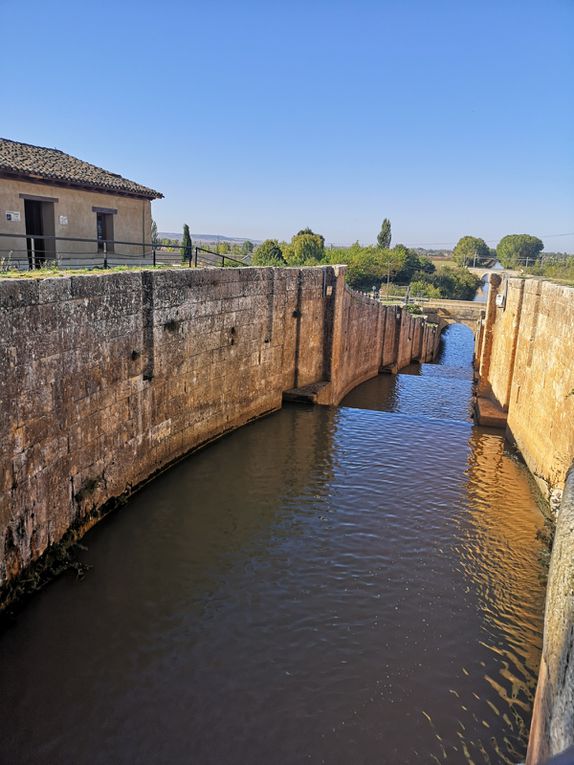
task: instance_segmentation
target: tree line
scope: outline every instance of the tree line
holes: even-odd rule
[[[491,249],[482,238],[471,236],[464,236],[458,242],[453,251],[453,258],[459,265],[468,266],[479,266],[487,264],[491,260],[498,260],[506,268],[512,268],[527,267],[534,264],[539,259],[544,246],[543,242],[537,237],[527,234],[513,234],[504,236],[500,241],[495,249]]]
[[[172,239],[159,236],[156,222],[152,220],[152,237],[151,241],[153,246],[164,249],[170,252],[177,252],[181,254],[183,260],[188,260],[193,253],[193,249],[196,245],[200,246],[205,243],[197,239],[194,246],[188,224],[184,224],[183,231],[181,239]],[[240,243],[232,243],[224,240],[209,246],[215,248],[216,253],[240,259],[244,259],[249,258],[255,247],[251,241],[247,240]]]
[[[255,266],[305,266],[327,264],[347,264],[347,282],[352,288],[362,291],[379,291],[385,284],[388,292],[397,286],[411,286],[411,293],[421,296],[471,299],[481,282],[465,268],[460,267],[437,269],[431,259],[400,243],[391,248],[392,235],[390,219],[384,219],[375,245],[360,245],[358,241],[349,247],[325,248],[325,238],[308,227],[299,231],[287,242],[280,242],[276,239],[268,239],[255,249],[251,261]]]
[[[495,248],[490,248],[482,238],[468,235],[461,237],[452,251],[453,266],[444,266],[438,269],[424,250],[409,248],[402,244],[391,246],[392,238],[391,221],[385,217],[374,244],[360,245],[358,241],[348,247],[326,248],[324,237],[307,226],[294,234],[289,242],[269,238],[256,247],[249,239],[241,243],[219,242],[215,245],[217,252],[259,266],[314,266],[324,264],[347,264],[347,283],[353,288],[362,291],[378,291],[385,285],[389,294],[393,288],[409,286],[411,294],[428,297],[472,299],[481,281],[468,270],[468,266],[490,266],[497,260],[506,268],[527,269],[543,275],[545,267],[549,276],[566,273],[566,278],[574,278],[574,266],[572,258],[556,263],[554,259],[543,267],[540,259],[544,244],[540,239],[528,234],[513,234],[504,236]],[[158,239],[157,226],[153,223],[152,242],[181,253],[184,260],[191,256],[193,245],[188,224],[184,225],[182,240]],[[230,260],[226,265],[237,265]]]

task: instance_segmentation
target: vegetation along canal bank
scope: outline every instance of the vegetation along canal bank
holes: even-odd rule
[[[285,391],[327,404],[345,403],[342,409],[290,407],[229,437],[159,478],[90,536],[82,562],[96,565],[81,585],[64,577],[31,602],[1,638],[9,654],[34,613],[69,614],[75,672],[62,686],[63,697],[76,698],[78,677],[89,690],[88,716],[98,715],[113,696],[123,726],[110,721],[100,761],[133,761],[141,751],[164,751],[166,760],[179,761],[194,744],[197,761],[262,761],[280,750],[285,758],[339,756],[361,747],[367,761],[388,747],[397,762],[415,762],[421,750],[437,757],[512,758],[524,755],[539,648],[543,587],[538,587],[541,519],[527,474],[505,450],[502,435],[483,432],[470,423],[472,332],[462,327],[449,328],[441,364],[432,364],[441,334],[431,322],[349,291],[342,267],[130,273],[0,282],[3,323],[3,460],[3,580],[6,592],[67,534],[84,532],[112,502],[194,448],[265,413],[279,409]],[[508,430],[547,496],[557,505],[572,452],[568,432],[571,398],[558,375],[550,386],[522,371],[561,369],[557,355],[573,341],[562,321],[570,318],[568,288],[510,279],[503,288],[493,280],[475,350],[480,361],[480,394],[507,416]],[[53,721],[24,742],[17,720],[3,720],[14,757],[29,758],[34,746],[62,761],[96,762],[87,736],[78,742]],[[83,623],[76,606],[92,613],[102,584],[102,652],[72,628]],[[171,725],[190,726],[169,704],[166,692],[194,710],[193,738],[170,736]],[[350,404],[364,385],[389,385],[387,411],[368,410],[372,392]],[[131,544],[136,560],[126,561],[127,538],[116,532],[136,513],[141,546]],[[461,681],[440,664],[443,647],[459,652]],[[462,697],[461,710],[473,710],[458,732],[447,725],[457,717],[450,701]],[[115,551],[93,561],[99,538],[114,540]],[[433,706],[427,693],[448,686],[449,699]],[[129,634],[142,647],[119,664]],[[47,622],[31,622],[29,635],[51,633]],[[208,474],[170,483],[201,464]],[[228,470],[209,473],[221,452]],[[549,432],[545,448],[536,448],[536,432]],[[551,685],[543,709],[556,711]],[[63,656],[52,653],[50,666],[63,668]],[[498,694],[498,701],[479,683],[480,666],[485,683]],[[225,701],[213,706],[216,687],[222,688]],[[498,722],[470,702],[484,702]],[[378,378],[382,368],[407,372]],[[408,733],[390,711],[411,722]],[[166,545],[151,565],[160,536]],[[475,636],[490,636],[482,653]],[[462,362],[451,360],[459,339]],[[76,604],[53,600],[62,591]],[[556,751],[556,739],[549,735],[547,752]],[[534,412],[528,401],[546,399]],[[246,658],[247,645],[261,668]],[[498,669],[490,654],[505,657]],[[157,521],[153,506],[168,513]],[[497,728],[487,742],[481,732]],[[55,632],[45,645],[56,648]],[[153,737],[151,717],[160,721]],[[227,741],[217,720],[227,725]]]

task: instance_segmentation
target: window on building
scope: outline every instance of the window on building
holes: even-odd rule
[[[108,253],[114,253],[114,245],[113,241],[114,237],[113,226],[113,214],[104,212],[96,212],[97,234],[97,246],[98,252],[104,252],[104,244],[106,245],[105,250]]]

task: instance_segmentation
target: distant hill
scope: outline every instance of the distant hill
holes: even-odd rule
[[[262,240],[259,240],[251,238],[244,238],[221,235],[195,233],[191,233],[191,237],[193,241],[200,241],[206,243],[228,242],[232,244],[240,244],[246,241],[250,241],[254,244],[260,244]],[[182,237],[182,232],[158,232],[159,237],[174,240],[181,241]]]

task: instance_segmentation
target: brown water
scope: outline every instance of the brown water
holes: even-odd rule
[[[442,362],[397,377],[380,377],[353,392],[339,409],[288,407],[219,441],[158,478],[123,508],[87,535],[84,557],[94,568],[82,582],[64,576],[33,599],[0,634],[0,763],[114,764],[141,763],[247,764],[338,763],[513,763],[524,755],[540,642],[543,596],[536,531],[543,524],[526,470],[506,452],[501,436],[474,428],[468,419],[472,338],[462,326],[448,329]]]

